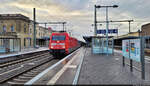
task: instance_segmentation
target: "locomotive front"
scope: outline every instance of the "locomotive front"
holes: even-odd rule
[[[67,54],[66,50],[67,46],[67,35],[64,33],[52,33],[52,36],[50,37],[51,39],[49,45],[49,47],[51,54],[55,55],[66,54]]]

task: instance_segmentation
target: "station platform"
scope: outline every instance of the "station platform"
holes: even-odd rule
[[[73,54],[72,53],[71,57],[66,57],[70,59],[66,62],[66,58],[63,59],[51,67],[47,69],[32,79],[26,83],[24,84],[27,85],[32,85],[30,84],[37,85],[45,85],[62,84],[81,85],[86,84],[86,85],[90,84],[91,85],[150,85],[150,62],[148,61],[146,61],[145,66],[146,67],[145,72],[146,76],[145,80],[142,80],[141,77],[141,72],[134,69],[133,68],[133,72],[130,71],[130,67],[126,65],[125,66],[124,68],[122,65],[122,58],[121,51],[114,51],[114,55],[96,55],[91,53],[91,48],[81,48]],[[140,68],[138,63],[135,62],[136,66]]]
[[[31,53],[42,51],[49,50],[48,47],[38,47],[40,48],[35,49],[37,48],[32,48],[22,49],[20,52],[16,52],[7,54],[2,54],[1,53],[0,58],[5,58],[14,56],[19,55]]]
[[[88,48],[85,54],[85,55],[81,71],[79,79],[78,84],[94,84],[115,85],[121,84],[126,85],[139,85],[143,84],[150,85],[150,74],[149,76],[150,71],[148,68],[146,71],[146,79],[144,80],[141,79],[141,72],[133,69],[133,72],[130,72],[130,67],[126,65],[124,68],[122,65],[122,56],[120,51],[114,51],[114,55],[95,55],[91,54],[91,50],[92,49]],[[148,61],[147,63],[146,62],[147,66],[149,65]],[[138,64],[136,63],[135,63],[136,65]]]

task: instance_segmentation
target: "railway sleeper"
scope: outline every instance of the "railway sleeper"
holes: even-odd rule
[[[41,72],[29,72],[26,74],[36,75],[40,73]]]
[[[40,73],[40,71],[30,71],[30,73]]]
[[[23,79],[13,79],[13,81],[17,82],[15,81],[20,82],[24,82],[24,83],[30,80],[25,79],[27,80]]]
[[[28,77],[20,76],[17,78],[22,79],[24,79],[29,80],[33,78],[34,77]]]
[[[26,76],[31,75],[32,76],[36,76],[38,74],[33,73],[31,74],[27,73],[22,75]]]
[[[38,70],[34,70],[34,72],[39,72],[45,70],[43,69],[36,69]]]
[[[19,84],[22,85],[25,83],[17,82],[12,82],[10,81],[6,83],[13,85]]]
[[[20,78],[26,78],[30,79],[34,77],[28,76],[23,76]]]
[[[26,73],[26,74],[23,75],[25,76],[36,76],[38,74],[30,74]]]
[[[33,77],[37,75],[35,75],[25,74],[21,75],[27,77]]]

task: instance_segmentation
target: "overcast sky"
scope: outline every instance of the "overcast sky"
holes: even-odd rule
[[[66,25],[67,30],[71,31],[73,35],[74,36],[75,36],[82,40],[82,36],[89,36],[93,35],[94,27],[93,27],[90,25],[94,23],[94,5],[113,5],[115,4],[119,6],[118,8],[109,8],[109,20],[127,20],[134,19],[132,20],[136,21],[131,24],[131,32],[137,31],[137,30],[142,28],[140,27],[144,24],[148,23],[150,20],[150,0],[0,0],[0,8],[1,12],[0,13],[4,14],[8,13],[12,14],[16,13],[20,13],[26,16],[30,17],[30,19],[33,19],[32,15],[33,8],[36,8],[36,20],[39,22],[43,22],[50,21],[48,22],[55,21],[66,21],[67,23],[67,27]],[[128,33],[128,23],[111,23],[109,28],[118,28],[119,30],[119,35],[120,35]],[[102,9],[97,9],[97,20],[100,21],[105,21],[105,8],[100,8]],[[58,25],[48,25],[50,26],[55,30],[62,29],[62,26]],[[98,26],[99,29],[104,28],[105,30],[105,24],[101,25],[103,26]]]

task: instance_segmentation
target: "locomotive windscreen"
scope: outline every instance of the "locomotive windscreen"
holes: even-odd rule
[[[57,36],[52,36],[52,40],[65,40],[65,36],[61,35]]]

